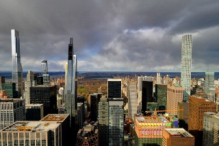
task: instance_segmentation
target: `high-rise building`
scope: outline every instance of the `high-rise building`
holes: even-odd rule
[[[25,87],[24,96],[25,102],[26,104],[30,104],[30,87],[34,86],[35,82],[34,81],[34,76],[32,71],[28,71],[25,83]]]
[[[12,29],[11,32],[11,39],[12,55],[12,82],[16,84],[16,89],[17,93],[16,97],[19,98],[22,96],[23,96],[23,74],[22,67],[20,59],[20,45],[19,32],[16,30]]]
[[[0,92],[2,89],[2,84],[5,83],[5,77],[1,76],[0,77]]]
[[[70,124],[72,128],[74,121],[74,120],[76,116],[77,112],[77,103],[76,99],[77,95],[76,96],[77,89],[76,84],[76,80],[77,74],[76,76],[77,70],[77,62],[76,55],[74,55],[73,43],[73,39],[71,37],[70,42],[70,43],[68,47],[68,61],[67,70],[66,74],[67,78],[65,86],[66,90],[65,96],[66,108],[67,112],[70,116]]]
[[[1,137],[0,141],[0,145],[17,146],[24,146],[36,145],[41,146],[39,145],[46,146],[62,146],[62,130],[61,125],[59,122],[53,121],[18,121],[1,130],[0,133],[0,137]]]
[[[214,72],[206,72],[205,75],[204,87],[204,91],[207,95],[207,98],[210,100],[215,102],[215,94],[214,79]]]
[[[178,108],[178,103],[183,101],[183,90],[182,86],[181,86],[178,84],[174,84],[172,85],[168,85],[167,88],[167,110],[177,110]],[[176,111],[169,111],[170,114],[177,115],[178,112]]]
[[[181,66],[182,64],[181,71],[181,84],[183,88],[183,99],[184,101],[188,101],[189,100],[189,96],[191,91],[191,74],[192,58],[192,35],[185,35],[183,36],[182,37],[182,43],[181,60],[182,58]]]
[[[156,146],[162,146],[162,132],[163,128],[171,128],[171,122],[168,120],[163,116],[150,117],[148,116],[136,116],[135,119],[135,134],[136,132],[135,141],[135,146],[153,145]]]
[[[98,101],[97,94],[91,94],[90,97],[91,103],[91,107],[90,111],[91,115],[90,114],[91,121],[97,121],[98,111]]]
[[[0,99],[0,130],[7,126],[8,126],[16,121],[21,120],[25,120],[25,103],[24,99],[15,99],[9,98],[7,99]]]
[[[135,82],[131,82],[128,87],[128,88],[127,92],[128,90],[127,96],[128,94],[128,102],[129,100],[128,105],[128,111],[129,117],[133,120],[134,120],[134,116],[137,112],[137,107],[138,103],[136,102],[138,102],[137,95],[137,87]]]
[[[107,82],[108,96],[108,98],[122,98],[122,80],[120,79],[108,79]]]
[[[103,95],[100,99],[100,102],[98,104],[98,122],[99,138],[99,146],[108,146],[109,142],[109,132],[108,115],[108,105],[107,98],[104,96]]]
[[[210,112],[206,112],[204,113],[203,134],[203,146],[214,146],[219,145],[219,138],[218,140],[219,134],[219,115],[218,113]]]
[[[48,69],[47,60],[43,60],[41,63],[41,69],[43,81],[44,86],[45,85],[49,85],[50,83],[50,75],[48,73]]]
[[[198,146],[202,145],[202,141],[203,127],[203,121],[204,113],[207,112],[216,112],[216,104],[213,102],[199,96],[197,96],[193,95],[189,97],[189,112],[188,125],[188,129],[190,133],[194,136],[195,136],[195,145]]]
[[[161,110],[165,110],[167,107],[167,85],[161,84],[156,84],[155,87],[155,98],[157,99],[158,109]]]
[[[32,87],[30,87],[30,103],[33,104],[43,104],[44,106],[44,116],[50,113],[57,113],[57,97],[56,99],[57,91],[56,86],[39,85]]]
[[[193,136],[188,132],[184,129],[182,128],[164,128],[163,131],[163,146],[194,146],[195,142],[195,140],[194,136]]]
[[[15,83],[3,83],[2,86],[2,90],[6,91],[7,95],[11,98],[16,98],[17,97],[16,94],[17,96],[16,91],[16,87]]]
[[[61,131],[60,131],[57,129],[55,130],[60,132],[53,136],[58,136],[59,140],[59,144],[57,141],[56,144],[58,144],[58,146],[65,146],[69,145],[70,141],[71,142],[73,143],[74,139],[72,142],[72,135],[70,133],[69,127],[69,123],[70,119],[69,118],[69,114],[48,114],[48,115],[41,119],[40,121],[45,122],[49,122],[47,123],[54,122],[61,124],[58,126],[61,127]],[[54,133],[52,132],[51,132],[52,134]],[[53,138],[52,135],[51,138]],[[54,146],[55,146],[55,144],[54,142]],[[52,146],[53,146],[53,144],[51,144]],[[53,141],[52,139],[51,141]]]
[[[156,84],[161,84],[161,78],[160,73],[157,73],[156,80]]]
[[[124,136],[124,126],[123,128],[124,122],[124,103],[123,98],[108,98],[108,102],[109,112],[108,110],[109,116],[109,146],[123,146]],[[117,95],[116,93],[115,95]]]
[[[77,121],[79,128],[82,128],[84,123],[85,118],[84,111],[84,104],[82,103],[77,103]]]
[[[43,104],[25,104],[26,114],[26,120],[29,121],[34,121],[41,120],[43,118],[44,112],[43,108]]]
[[[142,81],[142,113],[145,114],[145,111],[151,110],[148,108],[148,103],[151,102],[156,102],[156,100],[153,95],[153,82],[151,81]]]
[[[189,105],[188,101],[186,102],[179,102],[178,105],[178,109],[182,109],[184,110],[179,110],[178,112],[178,116],[177,114],[179,121],[179,127],[181,128],[185,128],[183,129],[188,130],[188,121],[189,109]]]

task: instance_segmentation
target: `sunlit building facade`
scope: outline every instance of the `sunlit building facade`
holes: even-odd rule
[[[207,95],[208,100],[215,101],[215,94],[214,79],[214,72],[205,72],[205,76],[204,87],[204,91]]]

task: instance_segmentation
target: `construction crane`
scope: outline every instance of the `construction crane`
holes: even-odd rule
[[[157,112],[164,112],[177,111],[183,111],[183,109],[177,109],[163,110],[156,110],[156,109],[155,107],[155,111],[145,111],[146,115],[148,113],[153,113],[153,116],[156,117],[157,117]]]

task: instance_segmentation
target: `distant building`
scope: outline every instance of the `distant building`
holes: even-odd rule
[[[50,113],[57,113],[57,100],[56,96],[57,92],[56,86],[51,86],[41,85],[37,85],[39,86],[30,87],[30,103],[33,104],[43,104],[44,106],[44,116]]]
[[[162,79],[160,73],[157,73],[156,80],[156,84],[161,84],[162,82],[161,83]]]
[[[203,121],[204,113],[207,112],[216,112],[216,104],[213,102],[205,99],[199,96],[197,96],[193,95],[189,97],[189,111],[188,128],[189,132],[194,136],[195,136],[195,145],[198,146],[202,145],[202,141],[203,127]]]
[[[20,58],[20,45],[19,32],[16,30],[12,29],[11,32],[11,39],[12,55],[12,82],[15,83],[16,89],[17,95],[16,93],[16,98],[21,98],[19,97],[23,96],[23,72],[21,63]]]
[[[84,107],[84,103],[77,103],[77,120],[79,128],[82,128],[85,120]]]
[[[34,121],[41,120],[43,117],[44,112],[43,108],[43,104],[27,104],[25,105],[26,113],[26,120],[29,121]]]
[[[210,112],[206,112],[204,113],[203,128],[203,146],[210,146],[219,145],[219,138],[218,140],[219,134],[219,126],[218,128],[219,122],[219,115],[218,113]]]
[[[177,115],[178,103],[183,101],[183,90],[182,86],[181,86],[178,84],[174,84],[172,85],[168,85],[167,88],[167,110],[177,110],[175,111],[168,111],[168,113],[175,115]]]
[[[50,83],[50,75],[48,73],[48,67],[47,60],[43,60],[41,63],[41,71],[43,79],[43,84],[45,85],[49,85]]]
[[[109,146],[123,146],[124,136],[124,131],[123,127],[124,123],[124,103],[123,98],[108,98],[109,116]]]
[[[163,131],[163,146],[194,146],[195,142],[195,140],[194,136],[193,136],[188,132],[184,129],[182,128],[164,128]]]
[[[2,89],[2,84],[5,83],[5,77],[1,76],[0,77],[0,92]]]
[[[94,126],[89,124],[89,125],[84,126],[81,130],[80,128],[77,134],[76,145],[74,146],[98,146],[98,139],[99,141],[98,135],[98,131],[97,127]]]
[[[98,113],[98,101],[97,94],[92,94],[90,95],[91,105],[91,110],[90,108],[91,116],[90,114],[91,121],[97,121]]]
[[[128,87],[128,95],[127,93],[128,97],[128,112],[129,112],[128,114],[131,119],[134,120],[134,116],[137,112],[138,99],[137,98],[137,87],[135,82],[131,82]]]
[[[135,119],[135,134],[136,132],[135,141],[135,146],[153,145],[158,146],[162,146],[162,132],[163,128],[171,128],[171,122],[164,117],[162,116],[153,117],[145,116],[136,116]]]
[[[41,146],[39,145],[45,146],[49,146],[47,145],[54,146],[62,146],[62,130],[61,125],[59,122],[49,121],[51,122],[45,121],[18,121],[1,130],[0,133],[0,137],[2,137],[2,139],[0,139],[0,145],[9,145],[7,146],[14,145],[21,146],[36,145]]]
[[[163,110],[165,110],[167,107],[167,85],[161,84],[156,84],[155,87],[155,96],[157,100],[158,108],[158,109]]]
[[[34,77],[34,75],[32,71],[28,71],[26,78],[25,85],[25,89],[24,96],[25,102],[26,104],[30,104],[30,87],[35,86]]]
[[[5,91],[6,91],[7,95],[11,98],[16,98],[17,96],[16,87],[15,83],[3,83],[2,86],[2,90]]]
[[[182,47],[181,52],[181,66],[182,64],[181,71],[181,84],[183,88],[183,99],[184,101],[188,101],[189,100],[189,96],[191,91],[191,74],[192,58],[192,35],[186,35],[182,36]]]
[[[216,101],[215,98],[215,94],[214,79],[214,72],[205,72],[205,76],[204,87],[204,91],[207,95],[208,100],[210,100],[214,102]]]
[[[108,79],[107,82],[108,98],[122,98],[122,80],[120,79]]]
[[[8,126],[14,122],[20,120],[25,120],[25,103],[24,99],[15,99],[10,98],[6,99],[0,99],[0,130]]]
[[[108,146],[109,144],[109,125],[108,121],[109,123],[108,115],[109,117],[108,112],[108,105],[107,98],[104,96],[100,98],[100,102],[98,104],[98,122],[99,138],[99,146]]]
[[[61,131],[58,131],[60,132],[55,135],[58,135],[59,141],[59,145],[61,146],[65,146],[69,145],[70,142],[72,142],[71,139],[72,138],[70,134],[69,127],[70,123],[69,114],[48,114],[48,115],[44,117],[44,118],[40,120],[46,122],[55,122],[60,124],[59,127],[61,127]],[[58,144],[57,142],[56,144]]]

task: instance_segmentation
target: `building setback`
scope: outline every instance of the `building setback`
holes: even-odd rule
[[[56,86],[51,86],[41,85],[37,85],[39,86],[30,87],[30,103],[33,104],[43,104],[44,106],[44,116],[50,113],[57,113],[57,103],[56,92],[57,94]]]
[[[100,98],[100,102],[98,104],[98,122],[99,138],[99,146],[108,146],[109,142],[109,132],[108,115],[108,105],[107,98],[104,96]]]
[[[0,99],[0,130],[7,126],[8,126],[18,120],[25,120],[25,103],[24,99],[15,99],[10,98],[6,99]]]
[[[199,96],[198,96],[193,95],[189,97],[189,112],[188,125],[188,129],[191,134],[195,136],[195,145],[198,146],[202,145],[202,141],[203,127],[203,121],[204,113],[207,112],[216,112],[216,104],[214,102],[207,100],[206,99]]]
[[[123,129],[124,121],[124,103],[123,98],[108,98],[109,116],[109,146],[123,146],[124,136],[124,127]]]
[[[177,110],[175,111],[168,111],[168,113],[175,115],[177,115],[178,103],[183,101],[183,88],[178,84],[174,84],[172,85],[168,85],[167,88],[167,110]]]
[[[182,64],[181,71],[181,84],[183,88],[184,92],[183,93],[183,99],[184,101],[188,101],[189,100],[189,96],[191,91],[191,74],[192,58],[192,35],[186,35],[182,36],[182,41],[181,58],[181,66]]]
[[[163,146],[194,146],[195,142],[195,140],[194,136],[193,136],[188,132],[184,129],[182,128],[164,128],[163,131]]]

